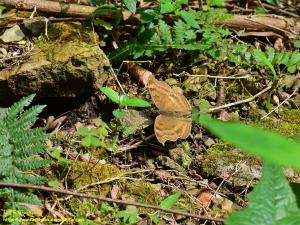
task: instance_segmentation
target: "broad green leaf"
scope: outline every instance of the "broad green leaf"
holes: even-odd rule
[[[125,105],[133,107],[150,107],[151,105],[150,103],[144,100],[136,98],[128,98],[127,100],[126,98]]]
[[[127,105],[128,104],[126,104],[128,99],[129,99],[128,95],[124,94],[125,95],[120,95],[119,102],[120,107],[123,107]]]
[[[136,10],[136,6],[137,0],[123,0],[123,1],[125,5],[129,10],[130,11],[134,14],[135,14]]]
[[[90,130],[88,128],[84,127],[80,127],[78,131],[78,134],[83,136],[90,135]]]
[[[180,192],[177,192],[173,194],[164,199],[160,204],[161,207],[167,208],[171,208],[176,202],[179,198],[180,198],[181,194]]]
[[[295,225],[300,224],[300,212],[297,206],[295,197],[290,186],[285,178],[281,168],[277,165],[267,162],[266,161],[264,168],[263,175],[261,179],[252,192],[248,195],[249,201],[249,207],[238,212],[231,214],[225,222],[226,225],[251,225],[255,224],[264,225]]]
[[[108,87],[101,87],[100,90],[103,94],[107,96],[112,102],[119,104],[120,102],[120,98],[119,94],[115,91]]]
[[[254,55],[258,63],[262,64],[268,67],[270,67],[268,68],[272,71],[274,78],[274,79],[278,79],[278,78],[273,65],[272,64],[261,50],[257,49],[254,50]]]
[[[300,170],[300,145],[290,140],[285,137],[275,133],[258,128],[245,125],[235,122],[225,122],[218,120],[212,119],[205,115],[200,115],[196,121],[214,134],[220,138],[235,145],[240,148],[245,152],[259,156],[267,160],[286,166],[291,167],[295,169]]]
[[[115,117],[118,118],[123,118],[125,116],[125,112],[123,111],[121,111],[117,109],[118,110],[113,110],[113,112],[112,112]]]
[[[91,135],[89,135],[85,137],[82,140],[82,145],[86,147],[88,147],[92,146],[97,147],[101,145],[101,140],[100,142],[99,138],[96,137]]]

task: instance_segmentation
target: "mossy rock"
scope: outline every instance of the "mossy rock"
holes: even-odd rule
[[[161,199],[159,191],[155,185],[151,183],[147,182],[134,182],[130,183],[127,183],[125,187],[124,193],[122,196],[122,198],[139,202],[158,205],[160,203]]]
[[[8,68],[3,69],[0,73],[0,98],[1,106],[8,106],[22,97],[36,92],[36,99],[41,98],[66,97],[70,98],[88,94],[98,90],[109,76],[109,71],[110,63],[104,52],[98,47],[98,38],[92,30],[85,27],[79,23],[57,23],[49,25],[48,35],[51,39],[41,38],[30,53],[27,60]]]
[[[214,145],[208,149],[206,153],[201,160],[201,165],[202,171],[206,176],[223,178],[234,186],[243,186],[247,185],[252,181],[256,181],[260,178],[262,171],[262,161],[252,156],[247,155],[230,145],[221,142]]]
[[[260,120],[253,123],[253,125],[254,125],[273,131],[281,134],[287,137],[291,137],[295,135],[299,135],[300,133],[300,125],[299,127],[300,121],[300,110],[294,109],[283,109],[279,111],[280,118],[275,118],[270,116],[270,117],[263,120]]]
[[[103,164],[105,165],[98,164],[94,165],[93,163],[75,161],[71,166],[71,170],[70,175],[72,182],[75,190],[80,188],[86,185],[104,181],[120,176],[122,173],[117,167],[111,164]],[[108,183],[100,184],[87,189],[86,193],[87,192],[91,194],[95,194],[104,196],[108,194],[111,186],[109,182]],[[73,180],[72,179],[76,178],[77,179]]]

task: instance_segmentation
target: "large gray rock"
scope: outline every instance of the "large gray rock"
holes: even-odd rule
[[[37,46],[29,53],[29,59],[22,63],[0,71],[0,106],[7,106],[18,100],[22,97],[33,93],[37,93],[37,98],[66,97],[75,97],[84,94],[91,93],[98,89],[106,81],[109,71],[109,61],[104,53],[98,46],[98,36],[89,29],[85,29],[81,24],[75,23],[56,23],[49,27],[48,33],[50,40],[39,41]]]

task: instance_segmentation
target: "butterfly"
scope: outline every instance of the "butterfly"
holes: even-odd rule
[[[192,123],[191,119],[186,117],[190,115],[192,109],[188,101],[183,94],[173,89],[167,84],[165,82],[159,81],[153,76],[149,76],[148,87],[152,100],[156,106],[159,110],[160,115],[157,116],[154,123],[154,128],[155,134],[159,142],[164,145],[166,141],[175,141],[179,138],[184,139],[188,137],[191,131]]]

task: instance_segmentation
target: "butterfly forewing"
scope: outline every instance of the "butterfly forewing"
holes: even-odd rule
[[[154,78],[155,77],[150,77],[149,80],[148,86],[151,97],[154,103],[161,112],[165,111],[168,112],[179,112],[187,114],[190,114],[191,110],[191,107],[187,99],[180,93],[172,89],[169,85],[164,82],[159,81]]]

